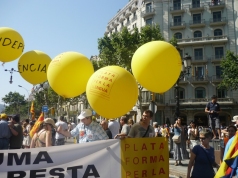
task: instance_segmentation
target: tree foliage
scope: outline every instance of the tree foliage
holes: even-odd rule
[[[5,109],[5,113],[9,115],[14,114],[20,114],[22,116],[27,116],[29,107],[29,103],[25,100],[23,95],[21,95],[17,92],[10,92],[2,98],[2,101],[7,105]]]
[[[236,55],[234,55],[234,53],[230,51],[227,51],[225,58],[223,58],[220,65],[222,70],[222,76],[221,74],[222,80],[218,87],[232,90],[237,90],[238,88],[238,56]]]

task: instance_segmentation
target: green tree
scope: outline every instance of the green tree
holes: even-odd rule
[[[14,114],[19,114],[24,117],[27,117],[29,106],[27,101],[25,100],[23,95],[21,95],[17,92],[10,92],[2,98],[2,101],[6,104],[5,113],[9,115]]]
[[[232,90],[237,90],[238,88],[238,77],[237,79],[238,73],[238,56],[233,53],[234,52],[228,51],[227,52],[225,58],[222,59],[221,62],[220,66],[222,70],[222,76],[221,74],[222,81],[219,85],[218,87]]]

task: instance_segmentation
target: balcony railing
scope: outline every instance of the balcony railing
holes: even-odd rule
[[[205,37],[189,38],[181,39],[177,39],[178,44],[181,45],[187,45],[196,44],[194,45],[198,44],[196,45],[202,44],[217,43],[226,43],[228,40],[228,38],[225,34],[224,36],[214,36],[208,37],[210,36]]]
[[[172,11],[177,10],[181,10],[182,8],[181,3],[174,3],[172,8],[171,6],[170,9]]]
[[[225,3],[224,2],[220,2],[216,1],[217,2],[210,2],[208,3],[209,9],[212,9],[210,10],[215,9],[213,10],[217,9],[215,10],[219,9],[223,9],[225,7]]]
[[[190,20],[189,24],[191,25],[200,24],[204,24],[205,22],[205,20],[203,19],[199,20]]]
[[[185,26],[186,24],[184,21],[182,22],[171,22],[170,25],[171,27],[180,26]]]
[[[201,76],[197,75],[199,76],[194,76],[189,78],[190,82],[193,82],[191,83],[196,82],[208,82],[209,81],[209,77],[204,75],[199,75]]]
[[[181,105],[202,105],[200,104],[204,105],[207,104],[210,100],[211,99],[203,98],[195,98],[193,99],[180,99],[179,101]],[[234,98],[218,98],[217,101],[218,103],[223,104],[234,104],[235,102]],[[170,104],[176,104],[176,99],[171,99],[170,102]]]
[[[221,82],[222,80],[221,75],[214,75],[211,77],[212,81],[213,82]]]
[[[144,18],[148,16],[154,15],[155,13],[155,9],[153,8],[146,8],[146,10],[142,12],[142,17]]]
[[[189,5],[189,9],[191,12],[198,11],[203,11],[204,9],[204,4],[202,3],[195,3],[191,5]]]
[[[227,21],[226,17],[223,17],[219,18],[211,18],[210,21],[211,23],[216,22],[224,22],[225,21],[226,22]]]
[[[206,57],[202,55],[196,55],[198,56],[193,56],[192,59],[197,60],[202,60]]]

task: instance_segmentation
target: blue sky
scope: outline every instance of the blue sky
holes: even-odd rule
[[[39,50],[44,52],[49,55],[52,59],[62,52],[71,51],[79,52],[90,58],[90,56],[98,54],[98,48],[97,39],[103,37],[108,22],[116,15],[117,11],[125,6],[128,2],[128,0],[95,0],[93,1],[81,0],[7,0],[0,0],[0,27],[9,27],[14,29],[20,33],[24,40],[25,46],[24,52],[35,50]],[[1,83],[0,88],[0,104],[3,104],[2,98],[11,91],[15,91],[27,97],[27,90],[30,92],[32,85],[23,79],[19,73],[13,73],[13,83],[9,84],[10,77],[10,73],[3,70],[13,68],[17,70],[18,58],[14,61],[5,63],[4,66],[0,65],[0,79]],[[17,87],[21,84],[24,88]]]

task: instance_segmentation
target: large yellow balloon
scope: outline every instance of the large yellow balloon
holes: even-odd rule
[[[88,81],[90,77],[93,73],[94,71],[93,66],[89,59],[85,56],[82,54],[75,52],[66,52],[61,54],[60,54],[53,59],[50,64],[48,68],[47,74],[47,78],[50,85],[55,92],[61,96],[65,98],[70,98],[75,97],[81,94],[86,91],[86,86]]]
[[[144,44],[138,49],[134,54],[131,62],[132,72],[138,82],[145,88],[153,92],[158,93],[163,93],[170,89],[174,85],[178,78],[180,74],[181,70],[181,58],[179,53],[176,48],[169,43],[162,41],[155,41]]]
[[[9,62],[14,60],[18,58],[23,53],[24,47],[24,43],[23,39],[19,33],[13,29],[11,28],[5,27],[1,27],[0,30],[0,61],[5,62]]]
[[[18,69],[21,75],[25,80],[34,85],[37,84],[44,82],[47,80],[47,69],[51,61],[51,58],[46,54],[42,52],[37,50],[33,50],[25,53],[21,56],[18,62]]]
[[[132,109],[133,106],[135,105],[138,98],[138,86],[134,77],[129,72],[122,68],[117,66],[109,66],[100,69],[93,74],[90,78],[87,85],[86,92],[88,101],[90,105],[96,112],[98,114],[106,118],[114,118],[119,117],[125,114]]]

